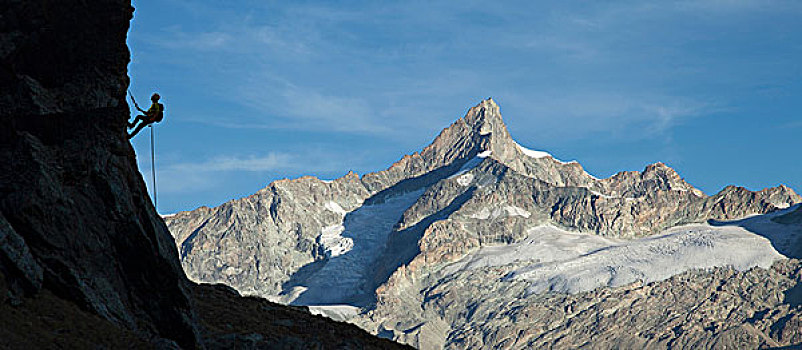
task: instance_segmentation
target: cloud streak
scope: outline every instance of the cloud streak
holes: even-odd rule
[[[554,96],[543,96],[536,98],[512,94],[507,98],[516,108],[513,117],[516,124],[523,118],[525,125],[537,125],[532,129],[537,139],[551,141],[566,139],[602,138],[635,140],[658,137],[668,137],[667,132],[677,125],[687,122],[693,119],[727,111],[727,106],[714,102],[675,96],[654,96],[620,93],[601,93],[592,91]]]
[[[296,152],[271,152],[260,155],[246,155],[238,154],[218,155],[196,162],[174,162],[163,165],[158,169],[159,191],[166,194],[176,194],[206,191],[223,185],[231,179],[248,174],[252,176],[259,177],[270,174],[296,174],[300,175],[341,173],[343,164],[353,167],[363,166],[359,159],[359,151],[346,154],[327,150],[310,148]],[[150,162],[142,162],[139,167],[149,187],[151,182]],[[166,156],[169,160],[183,158],[174,154]]]
[[[175,163],[170,165],[167,170],[183,173],[215,172],[228,171],[246,171],[253,172],[270,171],[280,169],[285,169],[291,167],[294,157],[289,154],[272,152],[264,156],[249,156],[245,157],[237,156],[218,156],[202,162],[192,163]]]

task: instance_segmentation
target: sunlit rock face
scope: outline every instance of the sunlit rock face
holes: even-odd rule
[[[480,103],[439,134],[427,148],[403,158],[385,170],[360,176],[352,173],[330,182],[311,177],[278,181],[248,197],[234,200],[215,208],[202,208],[165,218],[179,250],[184,269],[192,280],[226,283],[244,293],[260,295],[286,304],[339,306],[336,317],[349,319],[369,331],[423,348],[516,347],[531,339],[508,341],[509,333],[494,342],[467,341],[461,334],[468,327],[488,326],[470,337],[482,337],[510,326],[492,310],[512,301],[540,305],[542,293],[590,293],[598,287],[616,290],[636,281],[662,283],[691,269],[733,266],[739,270],[771,266],[773,262],[797,255],[798,227],[771,221],[774,216],[801,201],[799,195],[785,185],[754,192],[733,185],[710,197],[688,183],[678,173],[663,163],[650,164],[642,171],[627,171],[601,180],[587,173],[578,162],[563,162],[544,152],[527,149],[513,140],[502,119],[499,106],[490,98]],[[439,288],[454,288],[447,300],[431,293]],[[771,274],[790,281],[779,289],[796,283],[795,274]],[[480,313],[470,292],[485,296]],[[544,329],[530,331],[534,340]],[[594,266],[579,271],[568,266]],[[554,322],[568,322],[568,318],[554,318]],[[749,215],[764,215],[743,222]],[[666,288],[684,288],[677,283]]]

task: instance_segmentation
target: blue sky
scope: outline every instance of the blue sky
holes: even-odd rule
[[[276,179],[312,175],[331,180],[353,170],[360,174],[384,169],[405,154],[422,149],[443,129],[484,98],[494,97],[514,138],[526,147],[550,152],[561,160],[578,160],[593,176],[606,177],[623,170],[641,170],[648,164],[663,160],[692,184],[711,195],[730,183],[755,190],[784,183],[802,192],[802,97],[802,3],[791,1],[735,1],[723,0],[646,2],[528,1],[515,2],[437,1],[382,2],[378,1],[133,1],[136,9],[129,34],[131,89],[143,106],[153,91],[159,91],[166,106],[166,120],[156,127],[159,212],[166,213],[215,205],[256,192]],[[150,186],[149,132],[145,130],[133,141],[141,170]]]

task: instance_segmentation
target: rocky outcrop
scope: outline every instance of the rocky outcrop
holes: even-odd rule
[[[327,318],[319,316],[311,316],[306,307],[290,307],[272,303],[260,298],[252,297],[242,297],[231,288],[223,285],[201,285],[193,289],[193,295],[204,331],[203,336],[207,347],[217,349],[355,349],[412,349],[407,346],[403,346],[386,339],[370,336],[363,330],[354,325],[334,322]]]
[[[126,137],[126,123],[129,113],[125,100],[128,83],[126,35],[133,10],[129,0],[91,1],[6,1],[0,8],[0,148],[0,342],[1,348],[227,348],[252,344],[239,342],[248,329],[247,339],[264,339],[253,344],[264,347],[294,347],[309,343],[319,348],[396,348],[400,345],[376,338],[352,326],[312,315],[307,311],[240,297],[236,292],[214,292],[214,287],[196,285],[185,278],[174,241],[152,204],[136,164],[135,153]],[[274,205],[275,215],[282,215],[282,206]],[[220,312],[239,309],[240,315]],[[219,296],[219,300],[209,301],[210,294]]]
[[[182,213],[166,218],[178,243],[188,276],[193,280],[214,283],[222,282],[236,286],[241,293],[267,296],[277,295],[286,279],[303,266],[325,258],[326,247],[318,238],[323,228],[341,220],[345,212],[356,209],[369,194],[356,174],[350,174],[331,183],[308,177],[295,180],[278,181],[251,196],[226,203],[216,208],[202,208],[191,215]]]

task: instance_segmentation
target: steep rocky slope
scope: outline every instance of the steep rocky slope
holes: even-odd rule
[[[5,1],[0,8],[0,141],[0,327],[0,348],[181,348],[227,347],[249,335],[249,344],[265,347],[296,347],[301,345],[322,348],[393,348],[399,345],[373,337],[351,325],[333,322],[298,309],[242,298],[231,290],[218,296],[211,286],[199,286],[189,281],[181,268],[174,241],[150,201],[125,132],[129,112],[125,100],[128,83],[126,35],[133,10],[129,0],[106,0],[98,1]],[[235,316],[220,311],[239,308],[244,310]],[[209,295],[217,295],[212,304]],[[242,331],[253,328],[250,335]]]
[[[193,280],[224,283],[244,292],[298,305],[317,305],[322,312],[334,310],[372,332],[424,348],[461,347],[455,335],[464,324],[489,324],[477,338],[509,327],[509,319],[493,322],[500,313],[475,314],[478,300],[459,293],[444,317],[445,309],[427,305],[436,296],[427,293],[448,280],[461,280],[460,287],[467,291],[480,289],[498,297],[486,305],[489,311],[521,298],[503,279],[516,279],[516,286],[544,286],[545,290],[585,293],[597,287],[620,287],[637,280],[667,284],[667,288],[685,288],[662,280],[692,269],[735,266],[742,271],[757,266],[768,268],[774,261],[788,257],[798,257],[802,227],[771,222],[776,212],[800,202],[800,196],[785,185],[756,192],[732,185],[709,197],[692,186],[662,162],[650,165],[640,172],[623,172],[606,179],[593,178],[577,162],[562,162],[544,152],[528,150],[515,142],[504,125],[497,104],[488,98],[439,134],[422,152],[406,156],[387,169],[360,177],[352,173],[328,183],[311,177],[278,181],[253,195],[215,207],[180,213],[165,219],[178,246],[184,268]],[[577,249],[560,247],[562,239],[578,233],[594,248],[584,252],[585,258],[573,256]],[[537,230],[555,226],[561,233],[544,240]],[[546,264],[543,252],[564,251],[568,254]],[[592,273],[566,269],[562,266],[593,266]],[[632,254],[633,258],[625,262],[605,252]],[[495,280],[479,277],[488,270],[496,274]],[[704,336],[704,343],[721,334],[714,332]],[[522,303],[536,304],[540,298],[526,298]],[[763,214],[768,216],[745,221],[740,219]],[[679,308],[677,312],[692,313],[692,308]]]

